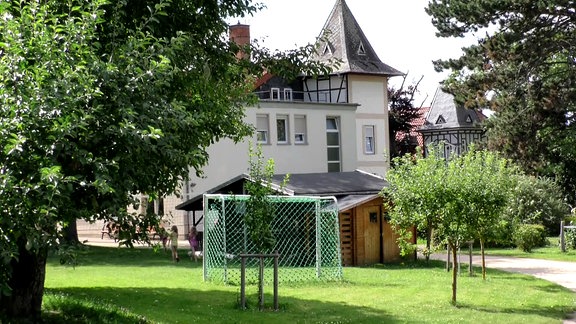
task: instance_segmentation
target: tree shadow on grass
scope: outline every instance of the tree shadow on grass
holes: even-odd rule
[[[481,306],[468,303],[462,303],[458,302],[458,308],[465,308],[481,312],[492,313],[515,314],[531,314],[545,318],[549,318],[552,323],[560,318],[566,318],[575,311],[574,307],[563,305],[543,305],[539,304],[523,305],[520,307],[508,307],[502,304],[491,306]],[[496,269],[487,269],[487,277],[492,281],[505,281],[508,285],[523,287],[528,290],[536,290],[551,294],[565,292],[571,292],[571,290],[548,281],[536,278],[530,275],[519,273],[513,273]]]
[[[559,305],[555,306],[528,305],[524,305],[520,308],[514,307],[507,307],[500,305],[492,307],[490,306],[480,306],[467,303],[461,303],[459,302],[457,307],[468,309],[480,312],[506,314],[512,314],[535,315],[540,317],[549,319],[552,322],[558,321],[558,318],[566,318],[575,311],[568,307]]]
[[[304,300],[291,297],[279,297],[279,311],[273,311],[273,295],[265,294],[265,310],[259,311],[257,294],[253,293],[247,294],[247,309],[242,310],[239,306],[239,292],[217,290],[203,291],[191,289],[127,288],[99,288],[77,288],[47,289],[44,308],[44,314],[49,323],[207,323],[356,323],[395,323],[402,322],[382,310],[365,307],[351,306],[343,303],[325,302],[314,300]]]
[[[397,270],[416,269],[420,269],[441,268],[445,267],[445,261],[433,260],[426,261],[426,260],[419,259],[415,260],[402,261],[386,263],[379,263],[371,265],[362,266],[358,266],[358,268],[366,268],[386,270]]]

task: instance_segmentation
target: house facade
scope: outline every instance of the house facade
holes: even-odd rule
[[[319,35],[317,44],[318,52],[312,59],[327,63],[336,61],[340,63],[333,66],[331,74],[323,77],[302,76],[296,80],[287,82],[278,77],[266,74],[256,83],[254,92],[260,99],[257,107],[247,107],[245,121],[255,126],[256,133],[238,144],[225,139],[208,147],[209,163],[203,169],[204,175],[198,178],[192,169],[189,178],[182,186],[180,197],[168,197],[163,201],[164,213],[173,215],[174,223],[187,225],[194,223],[192,214],[178,210],[176,206],[240,174],[249,172],[249,145],[260,144],[264,158],[274,160],[276,173],[302,173],[347,172],[357,170],[384,177],[390,166],[387,87],[389,77],[399,76],[404,74],[382,62],[372,47],[344,0],[337,0]],[[230,38],[241,42],[249,41],[249,26],[238,24],[230,27]]]
[[[438,87],[435,94],[428,112],[425,114],[424,123],[418,130],[422,135],[424,147],[437,144],[443,144],[444,148],[443,156],[448,157],[453,154],[458,155],[465,153],[472,143],[482,143],[485,139],[485,132],[481,124],[486,117],[479,111],[471,109],[467,109],[457,104],[453,95],[443,91],[441,87]]]
[[[345,1],[337,0],[320,33],[317,44],[318,52],[312,59],[327,63],[336,60],[341,63],[334,67],[330,76],[319,78],[304,76],[298,80],[288,83],[274,76],[265,75],[255,88],[255,92],[260,98],[258,107],[248,107],[246,121],[257,128],[256,134],[238,145],[225,140],[209,147],[210,162],[204,169],[205,178],[198,178],[192,174],[182,193],[189,196],[205,190],[248,169],[248,147],[251,142],[261,144],[265,158],[274,158],[277,173],[302,173],[351,171],[357,169],[384,176],[389,168],[388,101],[387,94],[388,78],[403,74],[381,61],[364,34]],[[246,40],[248,33],[246,25],[231,26],[231,39]]]

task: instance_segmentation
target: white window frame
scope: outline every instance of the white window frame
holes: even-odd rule
[[[307,142],[307,122],[306,115],[294,115],[294,144],[306,144]]]
[[[273,100],[280,100],[280,88],[271,88],[271,94],[270,99]]]
[[[287,101],[293,101],[293,92],[292,88],[284,88],[284,100]]]
[[[363,137],[364,141],[363,144],[363,148],[364,154],[369,155],[374,155],[376,150],[375,149],[376,145],[375,138],[376,140],[375,131],[375,125],[364,125],[363,128]]]
[[[337,133],[338,137],[338,145],[327,145],[327,150],[331,148],[337,148],[338,150],[338,160],[327,160],[327,165],[336,164],[338,164],[338,171],[342,171],[342,150],[341,146],[340,129],[340,118],[336,116],[328,116],[327,115],[326,120],[331,119],[333,119],[335,128],[328,128],[328,124],[327,122],[326,128],[326,132],[329,133]],[[329,169],[328,167],[328,171],[330,172]]]
[[[277,115],[276,118],[276,128],[277,134],[276,138],[278,144],[289,144],[289,124],[288,119],[289,119],[288,115]],[[282,140],[280,139],[281,133],[281,129],[278,124],[279,122],[283,122],[284,134],[283,134],[284,139]]]
[[[257,143],[264,144],[269,144],[269,116],[266,114],[257,114],[256,119],[257,119],[256,123]],[[260,118],[260,123],[259,121]]]

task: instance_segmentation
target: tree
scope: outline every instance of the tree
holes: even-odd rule
[[[447,160],[442,157],[443,148],[430,146],[426,158],[420,153],[414,157],[408,156],[398,158],[394,166],[386,176],[390,186],[382,191],[391,201],[390,211],[391,223],[397,228],[402,228],[415,223],[420,228],[425,227],[429,231],[434,230],[438,238],[445,240],[451,251],[453,260],[452,303],[456,305],[457,287],[457,252],[462,243],[474,238],[479,238],[482,242],[493,233],[497,218],[506,203],[507,193],[510,186],[509,176],[513,173],[513,168],[509,168],[506,161],[492,152],[471,150],[463,155],[451,157]]]
[[[414,156],[408,154],[394,159],[392,168],[388,173],[386,177],[390,187],[384,189],[382,193],[387,199],[389,205],[386,209],[390,211],[391,223],[402,238],[405,238],[404,229],[416,225],[417,229],[426,233],[426,247],[423,253],[428,261],[432,248],[432,235],[440,220],[439,212],[447,203],[444,198],[429,193],[439,190],[436,185],[442,184],[445,177],[445,162],[439,154],[438,150],[431,150],[425,159],[422,151],[418,146],[416,155]],[[406,255],[413,252],[417,247],[409,242],[411,240],[403,239],[399,241],[402,255]]]
[[[250,160],[249,163],[249,171],[250,181],[246,182],[245,187],[246,191],[250,196],[247,203],[247,207],[244,220],[250,237],[255,245],[259,253],[269,253],[276,243],[271,227],[275,214],[274,204],[270,200],[270,196],[279,190],[272,188],[272,179],[274,175],[275,164],[273,159],[268,159],[265,163],[261,148],[259,145],[254,149],[250,144],[249,151]],[[280,187],[280,191],[284,188],[289,178],[288,174]]]
[[[503,212],[509,201],[516,183],[518,169],[507,160],[502,158],[496,153],[484,150],[477,150],[472,146],[468,152],[451,162],[455,167],[456,172],[452,175],[460,179],[458,189],[465,192],[465,199],[462,212],[467,216],[466,222],[475,239],[479,239],[481,254],[482,276],[486,280],[485,243],[496,236],[500,227]]]
[[[391,140],[390,143],[391,147],[390,150],[392,158],[401,156],[407,153],[414,153],[403,149],[403,143],[398,140],[398,134],[402,133],[407,134],[406,138],[410,138],[409,133],[415,128],[412,124],[415,119],[420,117],[420,110],[414,107],[414,96],[418,91],[418,86],[423,77],[415,84],[404,87],[407,75],[404,75],[402,83],[398,89],[392,87],[388,88],[389,116],[389,132]]]
[[[259,145],[254,149],[250,144],[249,151],[249,173],[250,179],[245,184],[246,191],[250,195],[246,204],[246,212],[244,218],[248,234],[259,253],[270,253],[272,248],[277,244],[272,229],[272,223],[276,215],[274,203],[271,200],[270,196],[277,191],[272,188],[272,179],[274,175],[275,165],[273,159],[268,159],[265,163],[261,148]],[[259,273],[258,288],[259,304],[263,306],[264,278],[264,270],[262,261],[261,259]],[[283,182],[280,187],[280,192],[284,188],[290,176],[286,175]]]
[[[122,243],[131,246],[135,240],[147,240],[146,230],[158,224],[157,215],[130,213],[127,206],[138,205],[137,195],[145,193],[152,199],[174,193],[192,169],[199,173],[208,160],[207,147],[224,137],[237,141],[252,133],[252,127],[243,122],[245,105],[255,104],[256,97],[251,94],[251,83],[264,69],[289,78],[304,70],[314,75],[326,72],[326,67],[305,60],[314,48],[310,45],[285,53],[271,53],[255,46],[240,47],[222,37],[227,31],[226,17],[254,14],[261,7],[242,0],[207,1],[176,0],[66,1],[46,1],[0,2],[0,84],[0,127],[2,148],[0,170],[2,215],[0,221],[1,273],[0,280],[0,314],[15,319],[29,317],[33,321],[40,321],[47,252],[63,240],[60,229],[80,218],[90,221],[113,219],[120,229]],[[248,53],[247,57],[237,58],[239,50]]]
[[[470,107],[489,108],[496,113],[487,122],[489,147],[501,152],[521,166],[527,173],[558,179],[573,204],[576,194],[576,135],[576,124],[573,119],[576,106],[576,89],[573,85],[576,80],[576,69],[574,33],[575,27],[570,22],[576,18],[572,2],[563,0],[527,1],[470,1],[460,0],[444,1],[432,0],[425,11],[430,15],[440,37],[460,37],[473,33],[479,37],[478,43],[465,48],[462,56],[457,59],[435,61],[436,70],[451,70],[452,74],[446,83],[446,90],[456,95],[456,100]]]

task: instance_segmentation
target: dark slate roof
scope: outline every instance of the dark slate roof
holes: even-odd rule
[[[442,90],[441,86],[439,86],[436,91],[429,110],[425,117],[425,121],[420,130],[421,132],[451,129],[482,129],[480,123],[484,118],[481,112],[471,109],[467,109],[462,106],[457,105],[454,99],[454,96]]]
[[[306,196],[336,196],[338,201],[339,208],[353,208],[359,204],[377,197],[382,189],[388,185],[384,179],[375,175],[360,171],[353,171],[349,172],[314,173],[300,174],[290,174],[288,182],[282,194]],[[244,194],[243,189],[243,185],[250,177],[246,174],[242,174],[223,183],[176,206],[176,210],[184,210],[188,211],[197,210],[202,210],[202,202],[203,194]],[[273,176],[272,183],[278,189],[285,177],[284,173]]]
[[[330,59],[337,59],[341,61],[339,66],[332,72],[337,73],[352,73],[371,74],[391,76],[399,76],[405,74],[382,62],[372,47],[344,0],[337,0],[335,5],[322,30],[316,44],[318,53],[312,58],[322,62],[326,62]]]
[[[205,192],[207,194],[219,194],[217,193],[226,194],[232,193],[239,194],[243,194],[243,182],[248,180],[248,175],[244,174],[241,174],[215,187],[210,189]],[[184,210],[188,211],[197,210],[202,210],[203,198],[203,194],[200,194],[180,204],[175,206],[175,210]]]
[[[342,212],[351,209],[364,203],[372,200],[380,196],[377,194],[370,195],[350,195],[339,197],[337,197],[337,204],[339,212]]]
[[[352,171],[348,172],[311,173],[303,174],[290,174],[288,183],[285,187],[295,195],[315,195],[335,196],[357,194],[361,195],[370,194],[378,194],[388,184],[383,178],[367,173],[360,171]],[[273,176],[273,182],[279,185],[286,176],[282,174]]]

